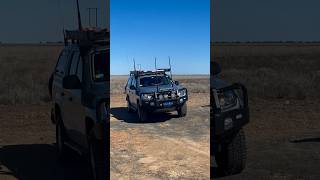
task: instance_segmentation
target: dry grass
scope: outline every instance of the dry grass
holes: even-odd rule
[[[305,45],[293,44],[292,45],[288,44],[283,45],[281,44],[265,45],[261,44],[257,45],[244,44],[240,45],[234,45],[219,45],[214,47],[214,54],[215,60],[221,64],[222,70],[220,77],[232,82],[240,82],[246,85],[251,97],[268,98],[304,99],[320,98],[320,45],[312,44]]]
[[[181,85],[187,88],[189,93],[209,93],[209,76],[203,75],[173,75],[173,79],[178,81],[182,84]],[[110,82],[111,88],[111,94],[119,94],[124,93],[124,88],[126,84],[128,77],[129,76],[111,76],[111,84]]]
[[[57,60],[59,53],[63,46],[34,45],[0,45],[0,77],[1,81],[0,90],[0,104],[39,104],[43,103],[48,102],[49,98],[47,85],[49,76]]]
[[[2,82],[0,85],[0,104],[41,104],[49,102],[48,87],[48,80],[51,73],[56,62],[60,52],[63,47],[58,45],[8,45],[2,44],[0,47],[0,78]],[[196,76],[175,76],[175,79],[180,81],[182,85],[186,86],[192,93],[204,93],[209,92],[209,76]],[[113,76],[111,79],[111,93],[115,93],[117,94],[122,93],[128,76]]]

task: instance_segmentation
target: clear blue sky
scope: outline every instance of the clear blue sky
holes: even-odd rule
[[[37,43],[41,41],[58,41],[63,40],[62,28],[64,23],[66,28],[71,29],[77,28],[76,10],[75,0],[1,0],[0,11],[0,41],[6,43]],[[92,7],[98,7],[99,11],[98,15],[99,23],[103,28],[109,25],[107,9],[107,0],[79,0],[82,13],[82,18],[84,26],[88,24],[88,13],[87,8]]]
[[[212,40],[217,41],[289,41],[320,41],[320,0],[236,0],[213,0],[213,23]]]
[[[128,74],[133,68],[133,63],[132,59],[135,58],[137,64],[141,64],[142,69],[150,70],[154,70],[154,58],[157,57],[158,67],[168,67],[168,56],[171,56],[172,69],[174,74],[209,74],[210,50],[210,0],[117,0],[111,0],[110,9],[111,54],[111,75]]]

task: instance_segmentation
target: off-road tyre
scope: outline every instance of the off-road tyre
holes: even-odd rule
[[[218,166],[218,167],[224,175],[232,175],[236,174],[241,173],[244,168],[245,168],[247,153],[245,135],[243,129],[241,129],[231,140],[229,143],[221,144],[222,146],[221,152],[217,152],[215,155],[216,162]]]
[[[129,97],[126,98],[127,104],[127,111],[128,113],[132,113],[133,111],[132,106],[131,108],[131,104],[129,98]]]
[[[148,112],[138,104],[138,117],[140,122],[146,122],[148,120],[148,116],[149,116]]]
[[[106,178],[106,173],[105,169],[106,169],[105,165],[103,148],[104,149],[102,140],[96,140],[91,134],[88,138],[89,151],[88,158],[91,170],[92,179],[95,180],[105,180]]]
[[[60,114],[56,114],[55,116],[56,120],[56,142],[57,154],[59,159],[63,159],[67,152],[67,148],[65,144],[66,140],[66,134],[62,119]]]
[[[182,106],[177,109],[178,115],[180,117],[185,117],[187,113],[187,103],[185,102]]]

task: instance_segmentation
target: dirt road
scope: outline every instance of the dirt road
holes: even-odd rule
[[[111,179],[209,179],[210,162],[209,143],[210,124],[209,123],[209,99],[207,94],[191,94],[188,104],[188,113],[186,117],[178,118],[176,112],[172,113],[165,113],[153,115],[148,123],[138,123],[136,114],[129,114],[126,110],[126,104],[123,95],[113,95],[111,101]]]
[[[190,99],[188,116],[184,118],[177,118],[175,114],[162,114],[154,117],[153,122],[143,123],[137,123],[135,115],[130,115],[124,110],[125,104],[121,95],[112,96],[111,127],[111,174],[113,179],[165,179],[208,179],[209,173],[209,129],[207,100],[200,92],[199,96],[191,95],[196,99]],[[219,179],[320,179],[320,111],[319,100],[290,100],[282,99],[276,100],[250,99],[251,123],[245,128],[248,142],[248,154],[247,167],[241,174],[227,177],[222,177]],[[89,168],[85,160],[75,153],[71,153],[65,164],[57,163],[54,145],[55,128],[50,122],[49,105],[1,105],[0,110],[0,180],[10,180],[19,179],[23,180],[62,179],[89,179]],[[212,175],[220,177],[218,171]]]
[[[248,149],[248,154],[247,167],[241,174],[222,178],[221,179],[276,179],[282,180],[293,179],[320,179],[320,122],[320,108],[317,101],[307,101],[297,100],[293,101],[285,100],[268,100],[256,99],[250,102],[251,106],[251,123],[245,128],[247,137]],[[215,167],[215,177],[222,177]]]
[[[50,120],[49,112],[50,109],[48,105],[12,105],[8,106],[1,106],[0,109],[0,162],[0,180],[13,180],[17,179],[22,180],[42,180],[46,179],[50,180],[65,179],[78,179],[87,180],[90,176],[90,170],[87,162],[76,153],[70,152],[68,158],[62,163],[57,161],[57,158],[55,146],[55,129]]]

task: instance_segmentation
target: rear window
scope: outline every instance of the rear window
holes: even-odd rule
[[[109,56],[106,55],[108,54],[104,51],[105,52],[99,52],[95,53],[93,58],[94,70],[93,78],[95,82],[103,82],[108,80],[109,70]]]

